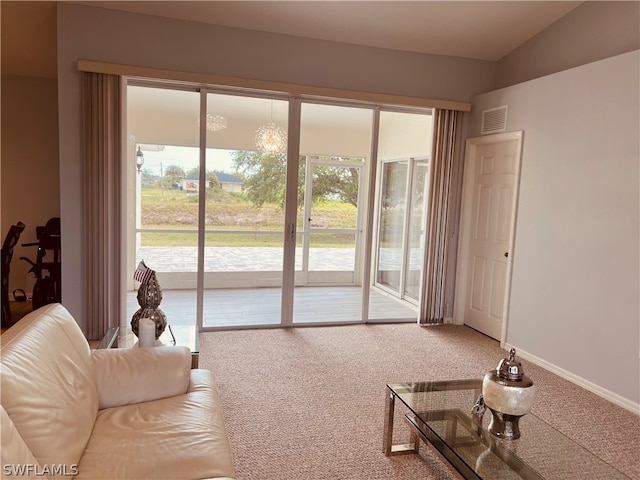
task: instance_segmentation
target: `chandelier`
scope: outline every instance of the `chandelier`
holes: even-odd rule
[[[213,132],[222,130],[226,128],[228,123],[226,118],[221,115],[216,115],[207,113],[206,116],[206,129]],[[200,119],[198,116],[197,123],[198,121],[198,128],[200,124]]]
[[[272,121],[271,121],[264,125],[259,127],[256,133],[256,144],[259,149],[260,150],[266,153],[282,153],[286,150],[287,140],[287,136],[286,132]]]
[[[285,130],[275,124],[272,119],[273,101],[271,103],[271,120],[266,125],[260,126],[256,132],[256,144],[259,150],[266,153],[285,153],[287,146],[287,134]]]

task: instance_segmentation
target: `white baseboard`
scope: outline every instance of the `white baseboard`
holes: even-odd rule
[[[565,379],[605,399],[640,416],[640,404],[632,401],[589,381],[521,349],[515,347],[509,344],[505,344],[505,349],[509,351],[512,347],[516,348],[518,356],[552,372]]]

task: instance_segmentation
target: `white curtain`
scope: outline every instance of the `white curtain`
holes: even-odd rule
[[[85,72],[83,76],[83,173],[84,193],[83,197],[84,291],[87,339],[94,340],[102,338],[109,328],[118,326],[121,301],[120,268],[121,230],[121,137],[122,122],[121,101],[123,89],[120,76]]]
[[[426,248],[424,258],[424,278],[419,323],[427,325],[443,323],[445,314],[445,295],[446,275],[450,230],[450,220],[452,201],[452,186],[454,182],[454,172],[462,173],[462,169],[454,169],[458,131],[460,127],[462,112],[437,109],[434,114],[434,142],[431,165],[431,175],[429,192]]]

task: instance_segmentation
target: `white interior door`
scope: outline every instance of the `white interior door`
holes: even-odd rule
[[[495,339],[504,340],[508,304],[513,240],[522,136],[521,132],[480,137],[468,140],[465,164],[465,178],[463,206],[461,218],[461,233],[456,310],[456,323],[463,323]]]

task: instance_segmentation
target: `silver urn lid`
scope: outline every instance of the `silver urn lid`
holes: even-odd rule
[[[503,385],[511,386],[528,387],[533,385],[533,381],[528,377],[524,373],[521,362],[515,359],[516,349],[510,348],[509,357],[501,360],[495,370],[489,372],[492,380]]]

